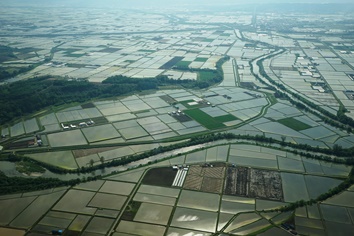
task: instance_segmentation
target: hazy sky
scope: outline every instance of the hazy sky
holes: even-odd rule
[[[41,6],[72,6],[79,7],[77,6],[90,7],[94,6],[97,7],[140,7],[168,6],[189,5],[220,5],[251,4],[256,4],[279,3],[285,4],[288,3],[330,3],[353,3],[353,0],[287,0],[0,0],[0,5],[34,5],[38,4]]]

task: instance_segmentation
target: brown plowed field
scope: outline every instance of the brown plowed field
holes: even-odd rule
[[[221,193],[223,188],[223,181],[225,173],[226,168],[224,167],[216,167],[204,166],[192,165],[194,166],[190,166],[183,188],[187,189],[213,193]]]

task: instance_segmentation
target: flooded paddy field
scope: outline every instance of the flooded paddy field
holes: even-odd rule
[[[3,215],[1,225],[8,225],[24,229],[32,227],[31,232],[46,234],[53,228],[62,229],[71,234],[106,235],[110,230],[117,236],[131,233],[149,235],[152,229],[155,235],[177,232],[185,232],[208,235],[219,230],[238,235],[246,235],[270,227],[270,219],[279,224],[287,220],[290,215],[277,213],[262,213],[262,210],[275,209],[301,199],[305,200],[316,197],[341,183],[341,180],[321,171],[319,175],[312,175],[304,168],[288,168],[290,162],[295,162],[304,166],[308,163],[318,166],[321,170],[331,164],[308,159],[285,151],[242,144],[216,146],[178,156],[165,162],[116,174],[103,179],[81,184],[60,192],[50,192],[36,193],[45,195],[15,195],[0,199],[0,206],[7,206],[11,200],[18,208],[14,215]],[[352,224],[353,212],[348,204],[352,191],[347,191],[319,205],[309,206],[296,211],[295,225],[299,232],[313,233],[327,231],[318,223],[322,219],[329,225],[339,224],[338,219],[343,219],[348,224]],[[280,168],[264,170],[261,166],[253,167],[235,164],[233,155],[278,162]],[[123,148],[88,150],[84,152],[57,152],[58,157],[75,159],[74,154],[80,159],[82,155],[100,155],[109,157],[109,153]],[[171,166],[173,165],[186,170],[186,175],[180,187],[171,185],[179,172]],[[346,166],[334,165],[334,169],[348,173]],[[137,150],[145,150],[144,146],[133,148]],[[47,205],[38,205],[39,202],[48,201]],[[33,209],[43,209],[33,214]],[[219,160],[233,161],[226,163]],[[339,217],[331,217],[335,213]],[[290,161],[285,166],[284,161]]]

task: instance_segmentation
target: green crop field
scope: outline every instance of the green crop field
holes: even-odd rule
[[[200,62],[206,62],[208,59],[209,58],[197,57],[195,60],[195,61]]]
[[[278,120],[278,122],[294,130],[299,131],[304,130],[312,127],[309,125],[297,120],[293,118],[283,118],[285,119]]]
[[[186,110],[185,113],[192,118],[204,126],[209,129],[216,129],[221,128],[226,126],[221,122],[205,113],[199,109],[193,109],[191,110]]]
[[[191,63],[191,61],[180,61],[176,63],[175,66],[176,67],[184,68],[188,69],[190,67],[188,67]]]
[[[225,115],[221,116],[220,116],[213,118],[219,122],[223,122],[222,123],[236,120],[238,119],[234,116],[230,114]]]
[[[216,78],[216,72],[210,71],[199,71],[198,74],[198,80],[212,80],[215,76]]]

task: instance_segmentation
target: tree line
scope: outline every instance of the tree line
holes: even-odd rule
[[[284,98],[290,101],[294,105],[298,108],[305,111],[313,113],[320,117],[324,122],[341,129],[345,129],[349,132],[352,132],[352,128],[354,127],[354,120],[351,118],[345,115],[346,109],[341,105],[336,115],[330,112],[318,105],[306,99],[298,93],[295,93],[288,89],[282,84],[276,82],[265,72],[263,64],[264,60],[268,59],[272,57],[272,55],[270,55],[257,61],[257,64],[260,70],[260,74],[265,78],[273,85],[277,87],[281,90],[287,92],[300,101],[301,102],[295,101],[286,94],[282,92],[278,91],[273,87],[270,87],[271,90],[276,91],[275,93],[276,97]],[[318,111],[322,114],[319,114],[308,108],[309,107]],[[258,75],[255,75],[258,80],[265,84],[259,77]],[[282,53],[282,51],[274,55]],[[253,67],[251,67],[251,68],[253,72]],[[307,106],[303,105],[306,104]]]
[[[113,167],[126,165],[132,162],[144,159],[162,153],[186,147],[214,141],[226,139],[228,140],[237,139],[252,140],[265,143],[274,143],[293,148],[299,149],[304,151],[293,150],[289,152],[310,158],[323,161],[354,166],[354,153],[353,149],[344,149],[339,146],[332,149],[326,149],[312,146],[305,144],[295,144],[277,140],[260,135],[255,136],[245,135],[238,135],[230,133],[219,133],[215,134],[209,134],[192,137],[189,141],[174,144],[167,146],[162,146],[137,155],[132,155],[113,160],[109,162],[103,162],[98,165],[78,168],[77,170],[69,170],[33,160],[27,157],[18,155],[13,153],[9,154],[3,154],[0,161],[6,161],[4,160],[15,162],[26,161],[34,163],[43,167],[55,173],[63,174],[72,173],[89,173],[99,169],[103,169],[107,167]],[[63,181],[55,179],[38,178],[37,182],[32,179],[33,183],[33,187],[25,185],[31,183],[28,178],[10,177],[3,175],[0,178],[0,194],[10,193],[22,191],[31,191],[55,187],[62,186],[71,186],[82,182],[83,181],[89,181],[100,177],[95,177],[82,180],[78,179],[67,181]],[[328,156],[309,153],[310,152],[316,152],[331,155],[338,155],[347,156],[347,158],[332,158]],[[341,185],[340,184],[339,189],[334,189],[332,193],[337,192],[346,186],[347,186],[348,182],[345,182],[345,186]],[[349,180],[352,184],[354,174],[352,170]]]
[[[34,113],[51,106],[58,106],[74,102],[83,103],[93,99],[107,98],[129,94],[135,92],[146,90],[157,89],[163,86],[177,85],[189,88],[205,88],[214,84],[222,81],[223,77],[221,66],[225,59],[221,59],[217,64],[217,69],[214,77],[206,80],[173,80],[164,75],[160,75],[153,78],[131,78],[120,75],[110,77],[103,81],[102,84],[92,83],[85,80],[76,80],[70,81],[66,79],[55,79],[51,76],[38,77],[31,79],[8,84],[0,86],[0,125],[20,117]]]
[[[0,160],[4,161],[17,162],[25,161],[33,163],[43,167],[55,173],[61,174],[74,173],[89,173],[101,169],[126,165],[132,162],[142,160],[155,155],[174,150],[190,146],[216,141],[225,139],[230,140],[236,139],[243,140],[252,140],[258,142],[264,143],[265,145],[270,144],[278,144],[284,147],[295,148],[287,151],[308,158],[329,162],[354,166],[354,149],[345,149],[338,145],[334,145],[333,149],[322,148],[318,147],[313,147],[307,144],[297,144],[289,142],[285,142],[285,140],[277,140],[271,137],[266,137],[262,135],[250,136],[252,135],[244,135],[229,133],[219,133],[213,134],[201,135],[193,137],[188,141],[178,143],[167,146],[162,146],[145,152],[140,154],[127,156],[107,162],[101,161],[101,164],[97,165],[83,166],[75,170],[69,170],[34,160],[28,157],[12,153],[8,154],[3,154]],[[346,157],[345,158],[333,157],[329,155],[338,156]],[[319,154],[312,154],[317,153]]]
[[[76,185],[80,183],[92,181],[96,180],[100,178],[100,176],[90,177],[81,179],[79,178],[71,180],[66,181],[55,178],[44,178],[40,177],[36,178],[14,177],[7,177],[4,173],[0,171],[0,195],[10,194],[17,193],[35,191],[53,188],[68,186],[72,186]]]

